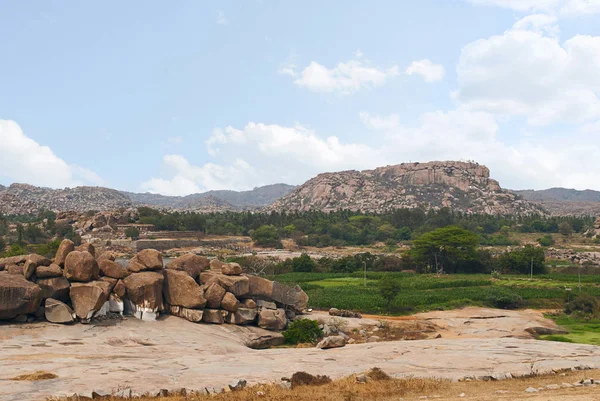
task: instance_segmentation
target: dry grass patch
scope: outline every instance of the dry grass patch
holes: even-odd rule
[[[35,371],[37,372],[27,374],[23,374],[12,378],[9,380],[20,381],[34,381],[54,379],[58,377],[57,375],[49,372],[41,371]]]

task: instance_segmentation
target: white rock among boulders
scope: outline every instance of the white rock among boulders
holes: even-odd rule
[[[76,314],[69,306],[62,302],[56,299],[48,298],[45,302],[44,309],[46,321],[47,320],[52,323],[61,323],[61,324],[74,322],[76,319]]]
[[[162,273],[150,271],[134,273],[123,280],[126,290],[125,312],[133,315],[143,320],[155,320],[159,312],[163,310],[163,285],[164,277]]]
[[[344,337],[340,336],[328,336],[330,337],[326,337],[321,341],[317,344],[317,348],[322,349],[338,348],[343,347],[346,345],[346,341]]]
[[[258,319],[258,326],[265,329],[270,330],[284,330],[287,325],[287,321],[286,314],[284,309],[280,309],[272,310],[268,309],[264,309],[260,311]]]
[[[83,323],[89,323],[94,316],[103,306],[107,299],[104,288],[96,282],[91,282],[87,283],[72,283],[70,289],[70,298],[77,317]]]

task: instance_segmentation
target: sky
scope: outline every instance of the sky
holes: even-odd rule
[[[361,170],[405,162],[444,160],[472,160],[486,165],[504,188],[541,189],[557,186],[600,191],[600,0],[473,0],[277,1],[273,0],[221,1],[133,1],[0,0],[0,185],[18,182],[54,188],[96,185],[131,191],[181,195],[217,189],[245,190],[273,183],[301,184],[318,173],[353,169]]]

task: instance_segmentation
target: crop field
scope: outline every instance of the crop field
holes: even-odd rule
[[[319,273],[294,273],[279,275],[271,278],[281,282],[300,285],[308,294],[311,308],[326,309],[333,307],[368,313],[399,315],[431,310],[451,309],[464,306],[485,306],[501,308],[524,308],[549,309],[562,307],[565,301],[581,293],[600,296],[600,276],[581,276],[581,289],[579,282],[580,278],[576,275],[557,274],[539,275],[531,279],[527,276],[510,275],[493,278],[488,275],[436,275],[401,273],[388,273],[368,272],[366,278],[366,287],[362,272],[347,274]],[[386,300],[380,295],[378,287],[380,280],[395,280],[401,289],[388,308]]]

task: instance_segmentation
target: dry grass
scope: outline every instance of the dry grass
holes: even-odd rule
[[[56,374],[51,373],[43,371],[36,371],[36,372],[28,374],[23,374],[12,378],[9,380],[22,381],[34,381],[54,379],[58,377]]]
[[[549,384],[571,383],[587,378],[600,378],[600,370],[569,372],[565,373],[497,381],[452,382],[448,380],[435,379],[404,378],[400,379],[392,378],[376,367],[365,373],[370,379],[365,384],[357,383],[355,376],[348,377],[325,384],[316,386],[307,385],[294,387],[290,390],[281,388],[278,384],[253,386],[237,392],[227,392],[215,395],[198,395],[155,397],[140,397],[139,401],[286,401],[397,401],[401,398],[408,400],[417,400],[424,395],[431,399],[461,401],[467,400],[486,401],[513,401],[517,400],[554,401],[583,401],[600,399],[598,387],[584,387],[542,391],[531,394],[524,392],[527,387],[543,387]],[[122,399],[111,397],[108,401],[121,401]]]

